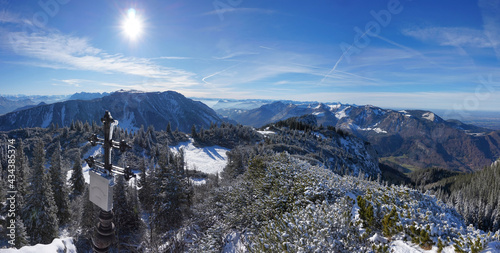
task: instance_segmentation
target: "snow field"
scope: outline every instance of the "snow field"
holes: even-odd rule
[[[173,152],[179,152],[180,148],[184,149],[185,159],[188,169],[192,170],[195,169],[202,172],[209,174],[214,174],[222,172],[227,163],[227,156],[226,152],[230,150],[219,146],[214,146],[208,147],[198,148],[193,145],[193,141],[191,138],[190,141],[181,143],[179,145],[170,147]]]
[[[58,252],[75,253],[77,252],[76,246],[74,245],[73,238],[70,237],[66,238],[61,239],[57,238],[53,240],[51,244],[39,244],[32,246],[26,246],[19,249],[0,249],[0,252],[5,253],[54,253]]]

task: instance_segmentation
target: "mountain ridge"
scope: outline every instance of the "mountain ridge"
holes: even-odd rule
[[[367,105],[360,106],[337,103],[286,103],[277,101],[248,111],[236,110],[231,112],[218,110],[218,113],[227,116],[241,124],[259,127],[279,120],[306,115],[314,115],[318,125],[329,126],[348,131],[372,143],[383,159],[381,161],[392,166],[399,166],[402,172],[408,172],[415,168],[441,167],[459,171],[474,171],[488,165],[500,157],[500,132],[464,123],[457,120],[444,120],[433,112],[424,110],[402,110],[398,111]]]
[[[102,115],[105,110],[109,110],[114,118],[120,122],[120,127],[132,130],[140,128],[141,125],[148,126],[153,126],[157,129],[165,129],[168,123],[170,122],[172,129],[178,129],[182,131],[188,132],[193,124],[198,127],[209,127],[211,122],[218,123],[222,121],[213,110],[201,102],[192,100],[187,98],[181,94],[173,91],[159,92],[130,92],[123,91],[119,92],[115,92],[107,96],[90,100],[70,100],[46,105],[38,106],[21,111],[13,112],[0,116],[0,130],[3,131],[24,127],[48,127],[53,123],[62,126],[68,126],[73,121],[79,120],[83,122],[99,122]]]

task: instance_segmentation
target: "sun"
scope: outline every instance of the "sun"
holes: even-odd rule
[[[122,23],[122,30],[125,35],[130,39],[132,40],[136,40],[142,34],[143,30],[143,23],[140,17],[136,14],[136,10],[134,8],[130,8],[129,10],[128,8],[127,14]]]

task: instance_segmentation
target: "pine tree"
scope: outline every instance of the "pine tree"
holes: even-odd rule
[[[26,217],[19,213],[24,210],[25,204],[25,197],[27,194],[28,183],[29,173],[28,175],[29,170],[28,161],[26,156],[24,152],[24,144],[22,140],[23,139],[19,139],[19,144],[16,151],[16,184],[17,182],[16,188],[18,193],[16,199],[18,214],[22,217]]]
[[[168,134],[169,134],[173,133],[171,131],[171,125],[170,120],[167,125],[167,126],[166,130]]]
[[[15,233],[16,237],[15,242],[15,247],[18,248],[29,245],[29,238],[27,234],[26,228],[22,220],[18,215],[16,218],[16,228]]]
[[[193,124],[191,128],[191,137],[194,139],[198,138],[196,128],[197,127]]]
[[[70,179],[71,189],[71,198],[74,198],[84,193],[85,187],[85,181],[83,175],[81,163],[80,152],[77,152],[72,170],[72,174]]]
[[[58,230],[57,207],[55,203],[53,193],[50,184],[51,181],[50,174],[45,171],[45,154],[43,142],[40,140],[35,144],[33,165],[32,169],[33,173],[30,182],[29,194],[27,200],[24,212],[27,217],[25,220],[28,234],[33,244],[41,243],[48,244],[57,236]]]
[[[69,203],[68,190],[65,181],[65,175],[63,174],[61,160],[61,146],[59,142],[57,142],[55,150],[51,158],[51,165],[50,169],[51,183],[52,189],[54,193],[54,197],[58,210],[57,214],[59,219],[59,224],[65,224],[69,221],[70,215]]]
[[[128,237],[136,233],[139,227],[140,221],[138,213],[139,213],[137,202],[133,203],[127,184],[124,179],[123,176],[119,176],[116,185],[114,186],[114,190],[113,194],[114,198],[113,208],[115,216],[114,221],[119,239],[127,241],[131,241]]]
[[[149,182],[150,178],[148,174],[147,173],[146,162],[144,157],[140,168],[141,172],[140,174],[140,178],[138,181],[138,186],[140,187],[139,194],[139,198],[141,201],[143,208],[147,210],[151,210],[152,205],[153,201],[152,194],[152,187]]]
[[[177,156],[167,165],[166,155],[161,155],[159,161],[159,167],[156,171],[153,185],[155,188],[153,191],[155,200],[153,206],[153,223],[161,230],[157,232],[163,232],[168,230],[181,224],[183,217],[186,213],[190,204],[190,199],[192,191],[187,181],[186,175],[184,170],[183,153],[182,148]]]

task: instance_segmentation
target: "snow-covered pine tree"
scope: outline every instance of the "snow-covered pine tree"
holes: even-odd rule
[[[28,161],[26,156],[24,152],[24,144],[21,138],[18,141],[19,144],[16,150],[16,188],[18,193],[16,197],[16,200],[18,215],[21,215],[21,217],[26,217],[20,213],[24,209],[25,203],[25,197],[27,194],[27,184],[29,176],[28,174],[29,170]]]
[[[53,194],[50,183],[51,182],[50,175],[45,169],[45,157],[44,144],[42,140],[40,140],[35,144],[34,155],[29,191],[24,212],[26,216],[25,223],[27,231],[32,243],[35,244],[41,243],[48,244],[57,236],[58,230],[57,207],[55,203]]]
[[[155,198],[153,206],[153,218],[156,228],[160,228],[160,232],[166,231],[181,224],[184,215],[187,211],[190,203],[189,200],[192,193],[192,190],[188,184],[184,168],[184,158],[183,151],[182,148],[177,156],[176,154],[173,160],[172,158],[168,165],[165,153],[161,154],[159,160],[159,168],[155,171],[154,194]]]
[[[118,240],[130,244],[134,241],[134,237],[138,235],[137,231],[139,230],[140,226],[140,221],[138,213],[139,211],[138,202],[132,201],[127,184],[123,177],[124,176],[119,176],[116,184],[114,187],[114,201],[113,205],[114,215],[114,222],[118,236]]]
[[[29,238],[27,234],[26,228],[20,216],[17,216],[16,219],[16,225],[15,236],[16,234],[15,247],[17,248],[21,248],[21,247],[29,245]]]
[[[72,170],[72,174],[70,179],[71,189],[71,195],[70,195],[72,199],[84,193],[85,187],[85,181],[83,175],[81,163],[81,156],[79,151],[75,154],[75,159],[74,164]]]
[[[139,194],[139,198],[141,201],[143,209],[147,210],[151,210],[153,202],[152,193],[152,187],[150,184],[150,177],[147,172],[146,160],[143,158],[140,169],[141,170],[140,177],[138,181],[138,186],[140,187]]]
[[[52,189],[54,193],[54,199],[58,209],[57,214],[60,224],[65,224],[69,221],[70,217],[69,198],[68,193],[68,189],[66,185],[65,175],[62,170],[61,157],[61,146],[59,142],[57,142],[54,152],[51,157],[51,165],[50,169],[51,183]]]

